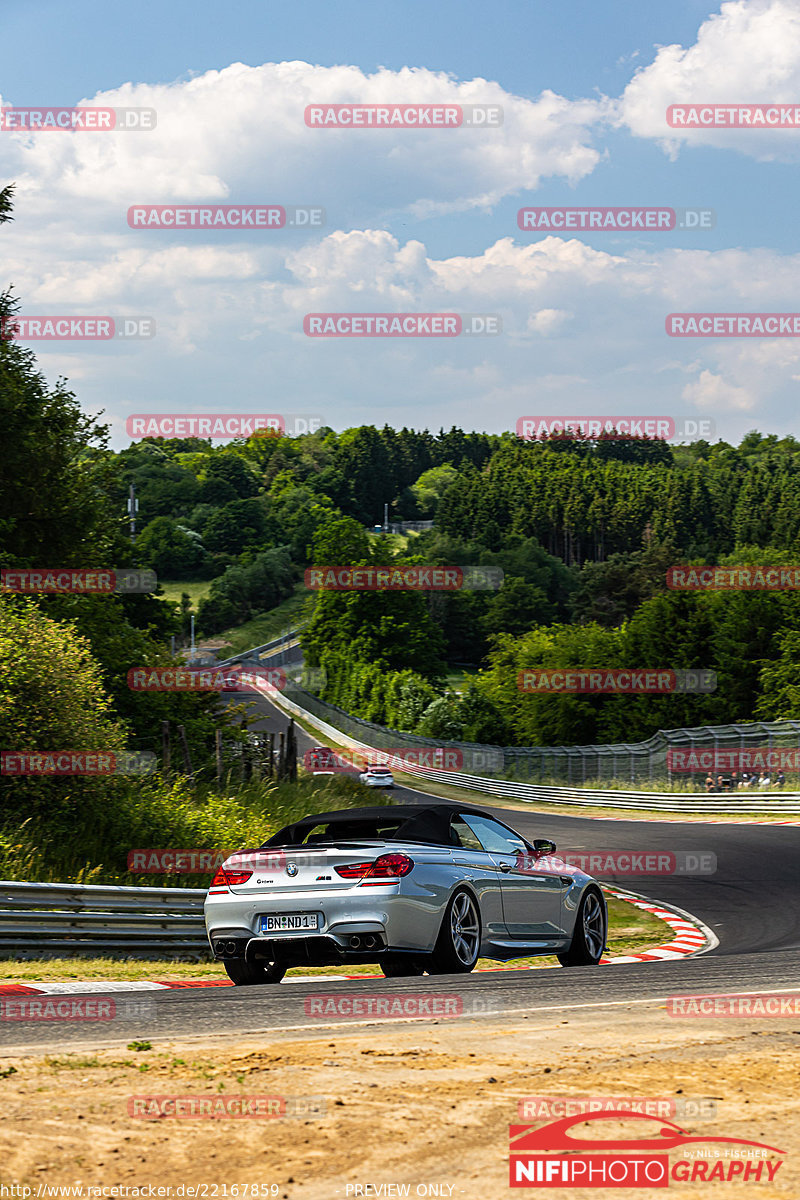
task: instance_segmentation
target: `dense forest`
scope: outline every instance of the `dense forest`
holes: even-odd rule
[[[162,581],[211,580],[210,593],[198,606],[199,635],[214,635],[270,610],[297,590],[308,564],[477,564],[501,568],[504,586],[487,592],[310,592],[303,640],[306,659],[324,698],[371,720],[434,737],[505,744],[569,744],[646,738],[658,728],[797,716],[800,710],[792,676],[800,619],[795,593],[737,592],[677,593],[666,588],[666,571],[677,562],[790,564],[799,550],[800,442],[751,433],[737,448],[722,442],[679,446],[609,437],[593,443],[566,437],[531,444],[514,436],[366,427],[287,438],[268,435],[220,445],[203,440],[144,440],[114,454],[85,423],[79,431],[81,474],[65,496],[36,497],[36,504],[81,507],[58,523],[60,544],[53,550],[50,520],[38,527],[33,497],[17,490],[19,521],[7,520],[3,535],[4,563],[33,566],[45,558],[77,566],[104,558],[154,569]],[[520,694],[516,677],[524,667],[563,666],[698,667],[718,673],[716,692],[652,697]],[[73,612],[106,668],[108,688],[142,740],[153,740],[162,714],[150,697],[132,697],[124,688],[121,625],[113,623],[115,658],[89,600],[48,600],[48,611]],[[113,602],[128,615],[127,654],[164,656],[169,634],[185,632],[185,615],[154,598],[130,597]],[[386,503],[392,520],[432,520],[431,530],[401,537],[375,535]],[[139,502],[139,534],[131,546],[124,513],[131,482]],[[467,667],[467,685],[453,691],[447,677]]]

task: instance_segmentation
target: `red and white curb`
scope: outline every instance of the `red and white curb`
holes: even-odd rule
[[[718,945],[718,940],[711,930],[694,917],[680,909],[651,901],[634,893],[604,885],[604,891],[613,898],[630,903],[636,907],[662,920],[670,926],[675,935],[672,940],[642,953],[602,958],[600,965],[673,960],[708,951]],[[0,985],[0,996],[96,994],[150,992],[158,990],[191,990],[199,988],[229,987],[234,985],[227,979],[201,979],[173,981],[80,981],[27,984],[16,983]],[[370,978],[381,980],[382,976],[349,975],[337,974],[322,976],[294,976],[283,981],[287,983],[313,983],[318,985],[324,982]],[[512,962],[499,967],[485,968],[478,972],[520,970]],[[523,969],[548,969],[532,967]]]
[[[677,959],[708,951],[718,946],[718,939],[711,929],[690,914],[676,907],[654,902],[631,892],[605,885],[603,890],[613,898],[624,901],[664,921],[674,932],[675,936],[672,941],[640,953],[602,959],[600,965],[613,965],[619,963],[641,962]]]

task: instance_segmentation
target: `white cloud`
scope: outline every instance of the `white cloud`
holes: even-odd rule
[[[128,207],[137,203],[218,202],[306,204],[323,206],[336,224],[348,224],[357,211],[360,224],[377,221],[390,211],[439,212],[485,207],[520,189],[536,188],[545,177],[560,177],[574,184],[592,171],[602,155],[590,144],[593,129],[610,105],[603,99],[569,101],[547,90],[535,101],[510,94],[495,82],[479,79],[460,82],[446,74],[416,67],[367,75],[354,66],[321,67],[302,62],[283,62],[252,67],[239,63],[184,81],[164,85],[131,84],[93,96],[92,105],[154,107],[158,113],[157,129],[137,132],[2,133],[6,176],[19,180],[20,197],[31,217],[79,229],[124,231]],[[485,103],[503,107],[504,124],[491,128],[430,129],[318,129],[305,126],[305,106],[315,103]],[[135,236],[155,244],[169,235],[137,230]],[[3,96],[2,103],[13,104],[15,97]]]
[[[152,341],[102,346],[35,344],[47,372],[80,378],[80,397],[87,408],[105,407],[114,418],[128,411],[188,411],[197,406],[243,411],[320,411],[335,428],[361,421],[431,424],[452,421],[479,428],[513,428],[518,416],[546,412],[712,413],[755,414],[768,429],[780,420],[780,408],[793,413],[799,347],[794,340],[668,339],[663,322],[670,311],[753,311],[749,295],[770,311],[792,311],[800,256],[764,251],[639,250],[613,254],[553,236],[525,246],[503,237],[479,254],[436,258],[418,238],[402,243],[386,230],[336,231],[301,248],[165,247],[151,258],[128,247],[107,262],[81,260],[73,291],[99,312],[137,311],[155,316],[159,333]],[[307,312],[495,312],[503,318],[502,336],[451,339],[315,339],[304,336],[302,321]],[[33,293],[38,311],[58,311],[58,280],[69,276],[62,262]],[[38,258],[30,270],[45,273],[45,263]],[[19,259],[7,271],[16,280]]]
[[[559,333],[572,314],[563,310],[550,308],[544,308],[528,317],[527,329],[546,337],[553,334]]]
[[[698,378],[685,386],[682,392],[683,399],[705,414],[724,415],[727,409],[750,411],[755,407],[756,399],[746,388],[738,387],[728,383],[720,376],[706,369],[701,372]]]
[[[653,62],[635,74],[618,104],[619,119],[637,136],[660,139],[673,156],[682,143],[735,149],[758,159],[798,160],[797,130],[696,129],[685,131],[668,127],[665,112],[670,104],[799,102],[800,98],[800,0],[730,0],[700,26],[695,44],[687,48],[676,45],[660,47]]]
[[[793,411],[800,348],[795,341],[668,339],[663,322],[669,311],[793,311],[800,256],[764,250],[629,249],[597,249],[576,238],[546,237],[536,241],[505,236],[471,254],[438,254],[418,234],[402,241],[382,227],[388,214],[478,210],[551,177],[574,183],[593,171],[602,156],[590,139],[611,112],[607,100],[569,101],[548,92],[529,102],[481,79],[462,83],[427,70],[379,71],[369,77],[354,67],[320,68],[297,62],[251,67],[238,64],[169,86],[130,85],[91,99],[93,103],[156,107],[160,118],[154,133],[3,135],[4,177],[20,182],[14,222],[2,229],[3,283],[13,280],[26,312],[132,314],[154,316],[159,334],[150,342],[102,346],[34,344],[46,371],[78,380],[85,409],[107,408],[113,419],[141,410],[321,411],[335,428],[362,421],[513,429],[517,416],[546,411],[667,414],[681,407],[756,413],[767,427]],[[755,0],[751,4],[730,3],[703,25],[692,49],[666,48],[630,83],[621,110],[637,135],[660,137],[666,105],[681,98],[675,89],[715,87],[726,101],[747,75],[741,64],[751,52],[755,79],[800,98],[800,76],[793,73],[800,0]],[[302,119],[306,103],[350,100],[502,103],[506,123],[494,131],[307,130]],[[328,224],[321,234],[288,230],[251,233],[129,230],[125,221],[129,204],[183,202],[316,204],[327,209]],[[322,311],[389,311],[498,313],[505,331],[497,338],[313,340],[302,334],[303,315]],[[739,38],[743,45],[719,73],[715,64]],[[780,41],[776,67],[768,56]]]

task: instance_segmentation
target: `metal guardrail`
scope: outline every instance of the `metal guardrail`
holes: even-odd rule
[[[171,957],[198,960],[211,958],[203,918],[204,889],[162,888],[0,881],[0,958],[34,958],[86,956]]]
[[[215,661],[214,666],[221,668],[230,666],[247,659],[267,657],[267,652],[282,648],[289,649],[289,644],[293,645],[297,644],[297,636],[305,625],[301,624],[285,631],[281,635],[267,643],[251,648],[245,652],[233,656],[225,660]]]
[[[573,788],[527,784],[429,769],[413,772],[438,782],[482,791],[490,795],[529,802],[542,801],[553,803],[591,807],[630,809],[684,813],[723,813],[800,815],[800,793],[771,792],[771,801],[748,802],[736,792],[731,792],[729,800],[684,799],[685,794]]]
[[[730,793],[729,800],[712,800],[702,797],[690,798],[684,793],[658,793],[642,791],[603,790],[597,789],[529,784],[518,781],[472,775],[459,772],[416,767],[410,764],[403,766],[403,773],[416,777],[509,799],[531,803],[544,802],[576,806],[680,813],[723,813],[800,815],[800,792],[770,792],[770,801],[756,800],[738,793]],[[344,735],[341,731],[305,709],[276,690],[256,685],[274,704],[315,728],[336,745],[380,753],[380,748]]]

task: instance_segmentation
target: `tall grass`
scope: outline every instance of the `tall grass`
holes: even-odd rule
[[[228,851],[259,846],[283,826],[307,814],[364,804],[364,789],[354,780],[339,776],[305,777],[295,783],[266,781],[232,782],[220,791],[206,785],[191,786],[185,778],[171,783],[157,777],[114,789],[105,805],[93,806],[92,810],[55,818],[31,817],[16,825],[0,828],[0,878],[10,880],[198,887],[208,885],[208,874],[141,874],[128,870],[128,852],[138,849],[170,849]]]

